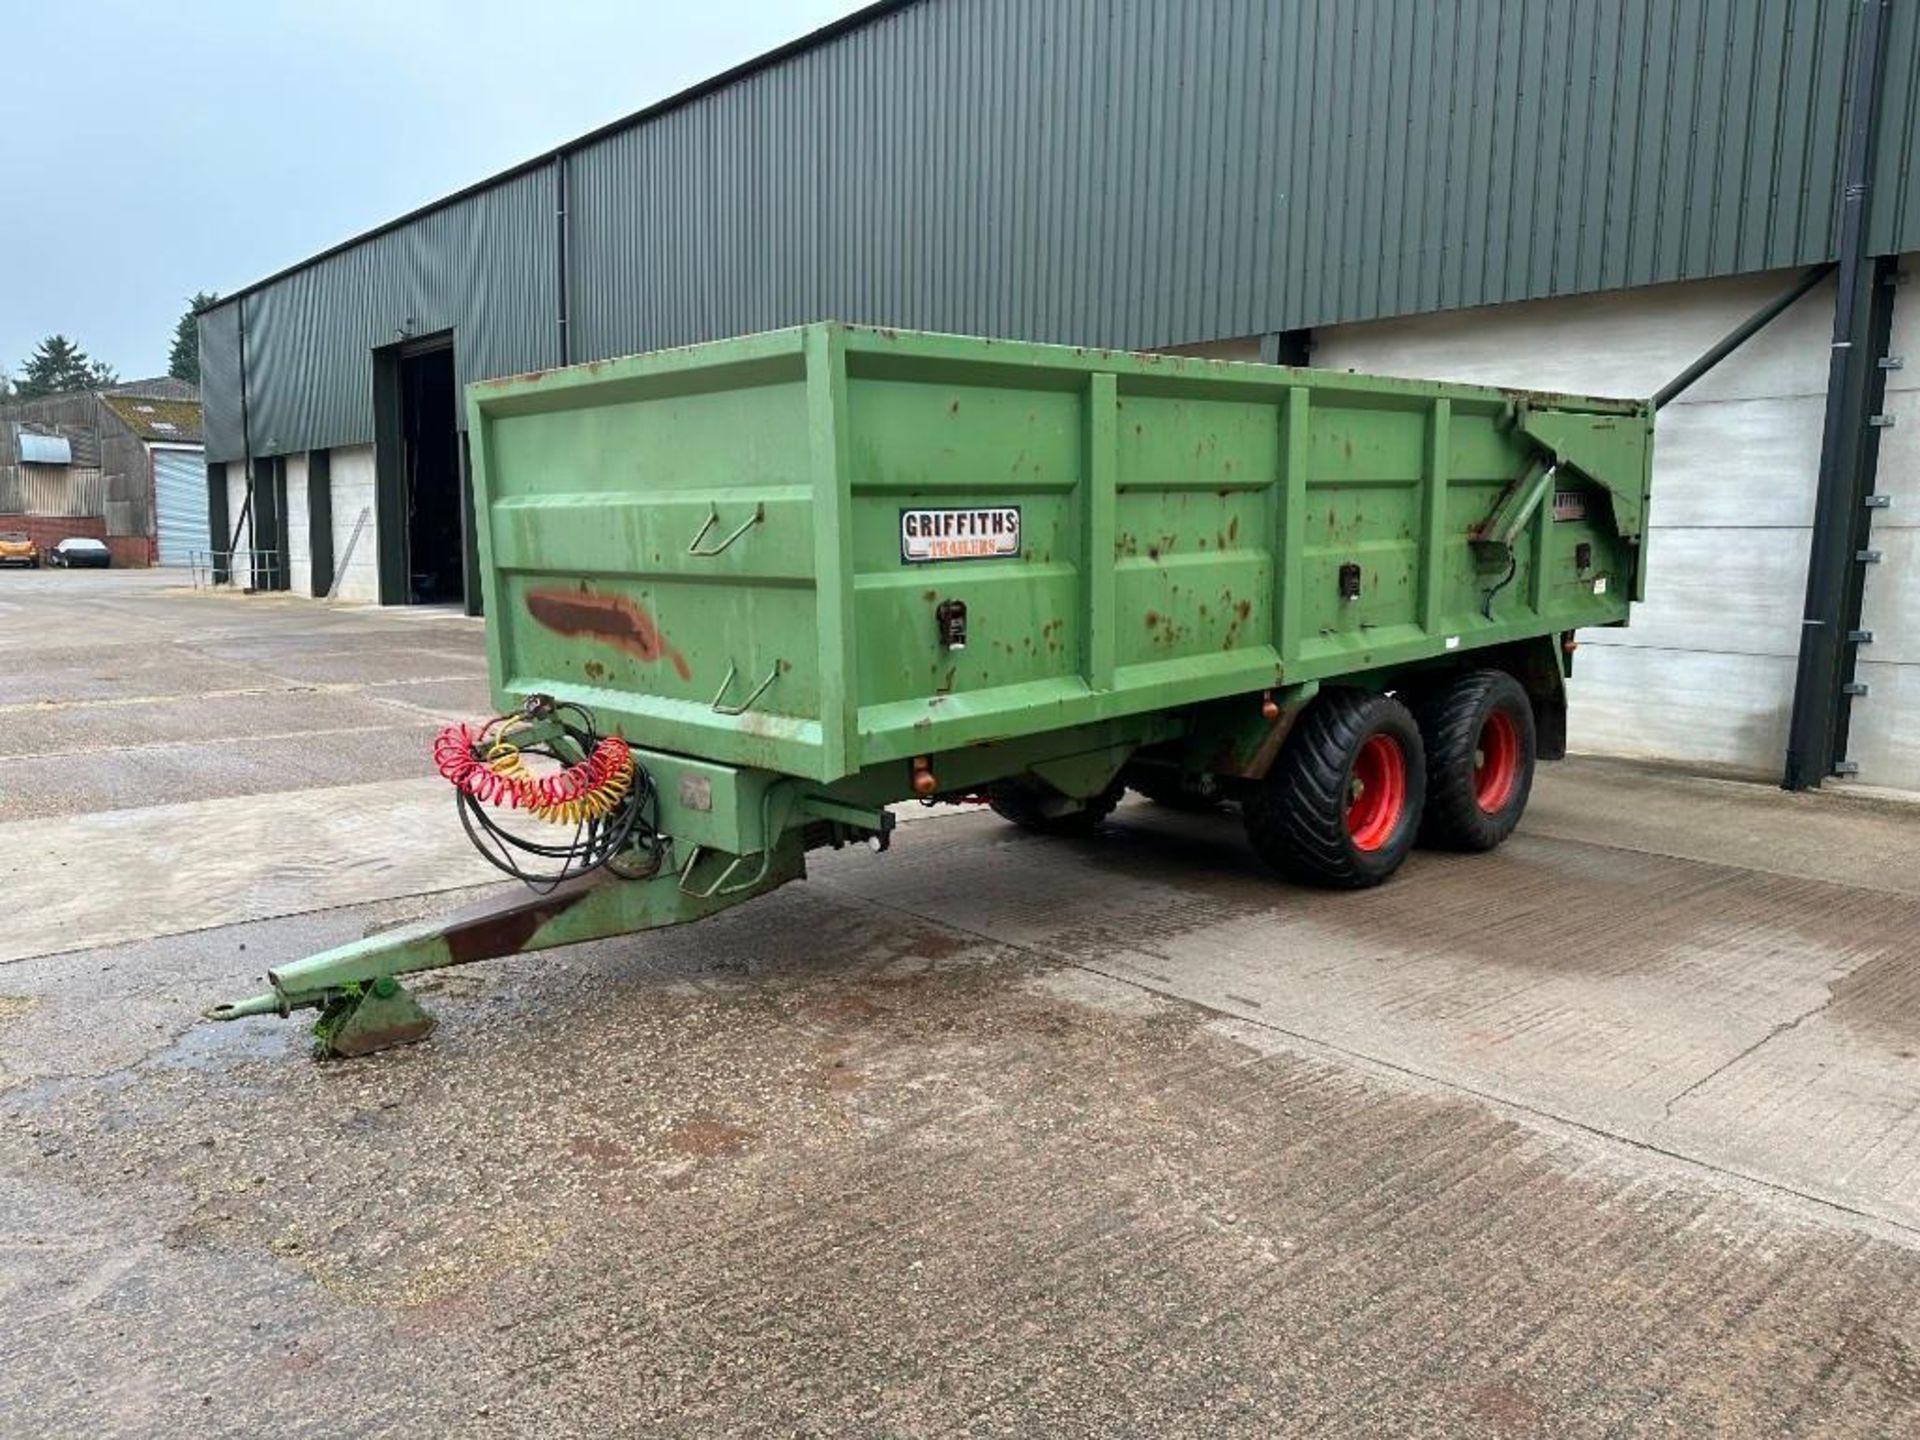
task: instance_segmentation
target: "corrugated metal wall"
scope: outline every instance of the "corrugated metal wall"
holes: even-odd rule
[[[272,455],[370,440],[373,430],[370,350],[452,329],[458,382],[552,365],[559,359],[553,174],[543,170],[495,187],[316,264],[202,318],[203,387],[209,457],[231,459],[240,457],[239,328],[243,320],[253,454]]]
[[[1914,170],[1920,163],[1920,7],[1911,0],[1893,0],[1887,27],[1881,115],[1879,119],[1874,186],[1877,197],[1870,228],[1870,245],[1875,254],[1893,254],[1920,250],[1920,177]]]
[[[76,391],[8,403],[6,419],[0,421],[0,513],[22,513],[64,517],[103,517],[111,535],[144,536],[148,518],[148,470],[145,445],[90,391]],[[63,467],[18,462],[21,432],[63,436],[69,441],[72,463]]]
[[[106,480],[98,469],[87,467],[30,465],[19,467],[11,496],[17,513],[53,517],[101,517],[106,499]]]
[[[1807,263],[1829,256],[1851,23],[1850,0],[924,0],[578,150],[570,163],[575,360],[826,317],[1094,344],[1148,346]],[[368,352],[405,316],[455,328],[461,380],[553,363],[552,170],[542,168],[273,284],[246,302],[256,450],[289,450],[370,438]],[[1891,30],[1874,236],[1885,251],[1920,244],[1920,185],[1909,176],[1920,124],[1920,33],[1911,4],[1900,4]],[[208,381],[209,453],[236,456],[238,394]],[[226,306],[203,339],[203,351],[231,343]]]
[[[98,506],[79,513],[98,514],[105,518],[108,536],[145,538],[151,533],[151,466],[147,446],[104,405],[96,400],[96,421],[100,438],[100,466],[105,480]]]
[[[245,449],[241,425],[241,399],[239,321],[243,301],[233,301],[198,317],[200,349],[203,439],[210,457],[240,457]],[[308,358],[303,365],[310,370],[315,362]]]

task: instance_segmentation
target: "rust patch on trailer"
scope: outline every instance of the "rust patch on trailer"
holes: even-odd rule
[[[1295,723],[1304,710],[1304,706],[1291,706],[1283,709],[1279,718],[1269,724],[1265,735],[1250,748],[1245,748],[1246,732],[1235,732],[1224,737],[1211,756],[1207,768],[1217,774],[1253,779],[1263,779],[1271,768]]]
[[[518,954],[543,926],[578,903],[596,882],[590,880],[584,885],[563,886],[549,894],[529,898],[504,908],[496,902],[483,902],[457,913],[445,930],[445,942],[453,965]]]
[[[643,607],[626,597],[552,588],[530,593],[526,601],[529,613],[542,625],[566,637],[583,637],[610,644],[648,662],[668,659],[682,680],[691,679],[691,669],[683,654],[666,642],[651,614]]]
[[[495,391],[508,389],[515,385],[540,381],[547,372],[542,369],[514,375],[492,378],[474,382],[474,388]]]

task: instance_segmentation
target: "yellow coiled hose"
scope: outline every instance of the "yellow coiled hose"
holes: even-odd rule
[[[545,822],[576,826],[592,820],[606,820],[616,812],[632,789],[635,767],[625,744],[604,742],[582,763],[550,776],[534,776],[510,736],[524,727],[511,721],[494,735],[485,753],[485,767],[502,781],[518,806]]]

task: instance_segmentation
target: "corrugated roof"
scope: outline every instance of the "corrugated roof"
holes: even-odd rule
[[[202,437],[202,408],[198,401],[160,398],[116,392],[103,392],[99,398],[103,404],[142,440],[157,443],[200,444]]]
[[[102,390],[102,395],[134,395],[175,400],[198,401],[200,387],[194,382],[169,375],[117,383]]]

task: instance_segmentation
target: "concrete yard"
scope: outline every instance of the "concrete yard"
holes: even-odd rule
[[[266,967],[480,893],[491,874],[469,851],[425,748],[438,723],[486,710],[480,624],[452,615],[193,593],[165,574],[0,573],[0,1429],[6,1436],[1219,1435],[1915,1435],[1920,1413],[1920,808],[1578,761],[1546,770],[1519,836],[1490,857],[1421,855],[1379,892],[1330,896],[1277,883],[1257,867],[1231,815],[1190,817],[1128,803],[1097,841],[1041,840],[974,809],[915,813],[890,854],[825,853],[808,881],[696,927],[449,972],[418,987],[442,1023],[431,1042],[347,1064],[312,1065],[299,1022],[198,1023],[202,1006],[255,992]]]

